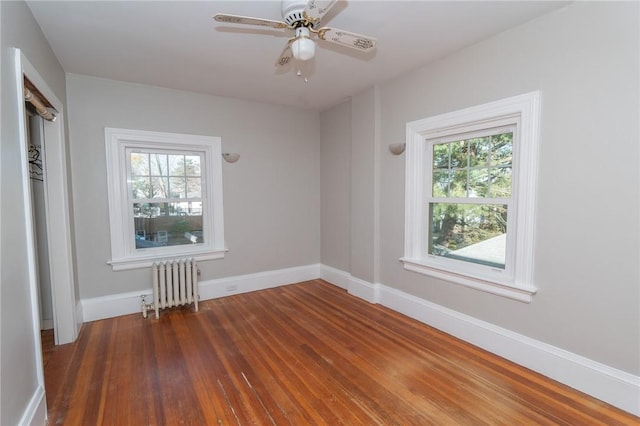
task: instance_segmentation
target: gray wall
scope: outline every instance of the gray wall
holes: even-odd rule
[[[351,102],[345,102],[321,114],[321,197],[321,264],[345,271],[350,270],[350,216],[344,212],[350,212],[351,188],[350,182],[351,142]]]
[[[370,239],[380,238],[380,283],[636,375],[640,373],[640,358],[639,219],[638,169],[639,65],[638,3],[579,2],[508,31],[380,86],[379,204],[380,220]],[[539,291],[530,305],[405,271],[397,260],[403,255],[404,212],[404,158],[389,154],[387,145],[404,139],[406,122],[532,91],[542,91],[542,121],[534,280]],[[331,213],[337,217],[351,217],[351,227],[355,226],[354,208],[371,215],[363,221],[373,223],[375,194],[368,193],[359,199],[352,196],[351,210]],[[370,151],[376,147],[354,141],[367,164],[352,162],[351,179],[369,177],[376,158]],[[370,115],[352,112],[352,128],[370,127]],[[361,251],[350,249],[352,270],[357,261],[367,261],[370,252],[363,253],[364,259],[354,259]],[[323,162],[323,173],[330,174],[335,164]],[[375,105],[360,105],[365,112],[374,109]],[[323,130],[335,124],[325,120]],[[346,258],[331,261],[345,265]],[[322,115],[331,118],[332,110]],[[332,199],[327,193],[322,200]]]
[[[377,238],[376,221],[377,200],[376,175],[377,108],[378,94],[376,88],[371,88],[353,97],[351,101],[352,110],[350,180],[351,189],[350,200],[350,228],[351,232],[350,247],[350,273],[355,277],[370,282],[377,282],[378,261],[376,247]]]
[[[320,115],[316,112],[227,98],[215,97],[186,92],[70,74],[67,78],[70,145],[80,298],[89,298],[151,288],[149,269],[113,272],[107,262],[111,256],[110,248],[105,153],[104,128],[109,127],[218,136],[222,138],[223,152],[240,152],[240,160],[234,164],[223,163],[225,236],[229,250],[224,259],[199,263],[204,280],[320,263]]]
[[[27,248],[24,236],[28,222],[22,200],[22,186],[20,152],[18,133],[22,124],[18,120],[18,104],[16,100],[17,89],[14,74],[15,63],[11,47],[19,48],[54,92],[58,99],[65,103],[65,79],[63,71],[25,3],[1,1],[0,9],[1,47],[0,56],[2,78],[1,83],[2,109],[1,118],[0,241],[1,262],[0,303],[0,374],[2,379],[0,386],[0,424],[11,425],[19,421],[38,386],[36,370],[36,354],[40,349],[37,345],[33,329],[27,265]]]

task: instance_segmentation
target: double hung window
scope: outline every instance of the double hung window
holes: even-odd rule
[[[106,133],[112,254],[111,264],[114,270],[144,267],[157,260],[176,257],[195,257],[200,260],[224,257],[224,251],[220,138],[107,128]]]
[[[136,249],[189,244],[200,244],[204,242],[203,225],[202,193],[203,185],[201,166],[204,162],[203,153],[165,150],[149,150],[130,148],[126,151],[127,161],[127,180],[131,187],[127,189],[129,209],[133,213]]]
[[[455,259],[504,270],[506,266],[506,244],[510,215],[513,157],[513,140],[515,125],[504,128],[493,129],[445,138],[437,138],[426,141],[428,149],[426,161],[431,165],[430,185],[425,198],[428,205],[429,234],[427,255]]]
[[[405,254],[402,259],[405,269],[519,300],[529,301],[536,290],[532,283],[535,189],[537,162],[537,138],[539,99],[538,92],[524,95],[420,120],[407,124],[407,141]]]

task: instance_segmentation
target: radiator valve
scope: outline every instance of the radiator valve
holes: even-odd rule
[[[144,318],[146,319],[147,317],[147,311],[149,310],[153,310],[154,308],[152,304],[147,304],[146,301],[146,295],[141,295],[140,297],[142,300],[141,305],[141,309],[143,317]]]

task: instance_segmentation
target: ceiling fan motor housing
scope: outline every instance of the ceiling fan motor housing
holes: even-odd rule
[[[304,19],[303,12],[308,2],[307,0],[282,0],[281,9],[282,7],[282,15],[284,22],[291,26],[296,27],[300,26]]]

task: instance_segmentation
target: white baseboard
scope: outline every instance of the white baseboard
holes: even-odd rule
[[[142,296],[145,296],[148,304],[152,293],[151,287],[150,289],[116,294],[80,300],[82,318],[84,322],[88,322],[140,312],[141,313]]]
[[[45,392],[43,387],[39,385],[32,396],[18,424],[21,426],[29,426],[34,425],[42,426],[47,424],[47,418],[46,405]]]
[[[398,290],[381,284],[371,284],[358,279],[349,279],[349,293],[368,301],[375,300],[376,291],[378,303],[507,359],[635,415],[640,417],[640,377],[622,371],[584,357],[447,308]]]
[[[347,290],[348,293],[372,303],[378,303],[379,297],[379,285],[372,284],[366,281],[353,276],[348,273],[326,265],[321,265],[320,270],[320,278],[334,285]]]
[[[42,322],[41,327],[42,330],[49,330],[54,328],[54,324],[53,319],[42,319],[41,322]]]
[[[320,274],[320,264],[314,264],[303,266],[211,280],[207,280],[199,282],[199,292],[201,300],[205,300],[281,286],[319,278]],[[81,317],[83,322],[87,322],[124,315],[141,312],[142,297],[144,295],[147,303],[152,302],[152,288],[149,289],[80,300],[81,310]]]
[[[266,289],[316,279],[320,277],[320,264],[313,264],[304,266],[237,276],[205,281],[201,281],[199,292],[202,300],[206,300],[211,299]]]
[[[320,278],[321,278],[330,283],[343,289],[347,290],[350,274],[338,269],[325,265],[321,265],[320,270]]]
[[[379,303],[380,293],[380,284],[372,284],[356,277],[350,276],[348,280],[348,285],[347,289],[348,293],[367,301],[370,303]]]

